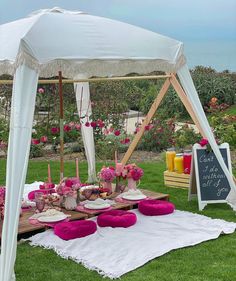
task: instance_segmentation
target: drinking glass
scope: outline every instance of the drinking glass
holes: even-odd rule
[[[41,192],[36,192],[35,195],[35,199],[36,207],[39,212],[42,212],[45,206],[45,201],[43,197],[44,194]]]

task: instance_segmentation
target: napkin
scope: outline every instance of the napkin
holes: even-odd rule
[[[47,211],[36,214],[35,214],[28,219],[37,219],[44,216],[51,216],[64,215],[64,213],[59,211],[55,209],[48,209]],[[67,215],[68,218],[71,215]]]

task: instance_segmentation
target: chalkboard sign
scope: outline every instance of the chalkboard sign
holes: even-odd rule
[[[202,148],[199,144],[195,144],[193,148],[193,153],[192,168],[190,184],[190,190],[189,199],[191,199],[192,195],[197,192],[199,208],[201,210],[209,203],[226,203],[226,198],[230,191],[230,185],[218,161],[213,152],[207,152],[206,148]],[[220,151],[225,163],[229,170],[232,175],[231,161],[230,159],[229,144],[225,143],[219,146]]]

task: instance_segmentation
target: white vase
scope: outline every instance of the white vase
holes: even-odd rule
[[[137,182],[132,178],[128,178],[128,190],[132,190],[130,189],[135,190],[137,189]]]
[[[65,209],[70,210],[74,210],[77,206],[76,198],[72,196],[66,196],[65,198],[64,205]]]

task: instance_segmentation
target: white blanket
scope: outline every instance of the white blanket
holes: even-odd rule
[[[32,246],[41,246],[48,249],[52,249],[59,255],[64,258],[70,258],[78,263],[82,263],[86,268],[95,270],[100,274],[110,278],[117,278],[124,274],[141,266],[147,262],[172,250],[188,246],[192,246],[207,240],[216,239],[222,233],[228,234],[234,232],[236,227],[236,223],[228,222],[218,219],[212,219],[208,217],[183,211],[176,210],[173,214],[162,216],[158,216],[150,217],[140,214],[138,210],[133,210],[136,214],[138,219],[137,224],[129,228],[112,228],[108,227],[102,228],[98,227],[97,232],[92,235],[83,238],[65,241],[54,235],[52,229],[29,238]],[[96,218],[91,219],[96,221]]]

